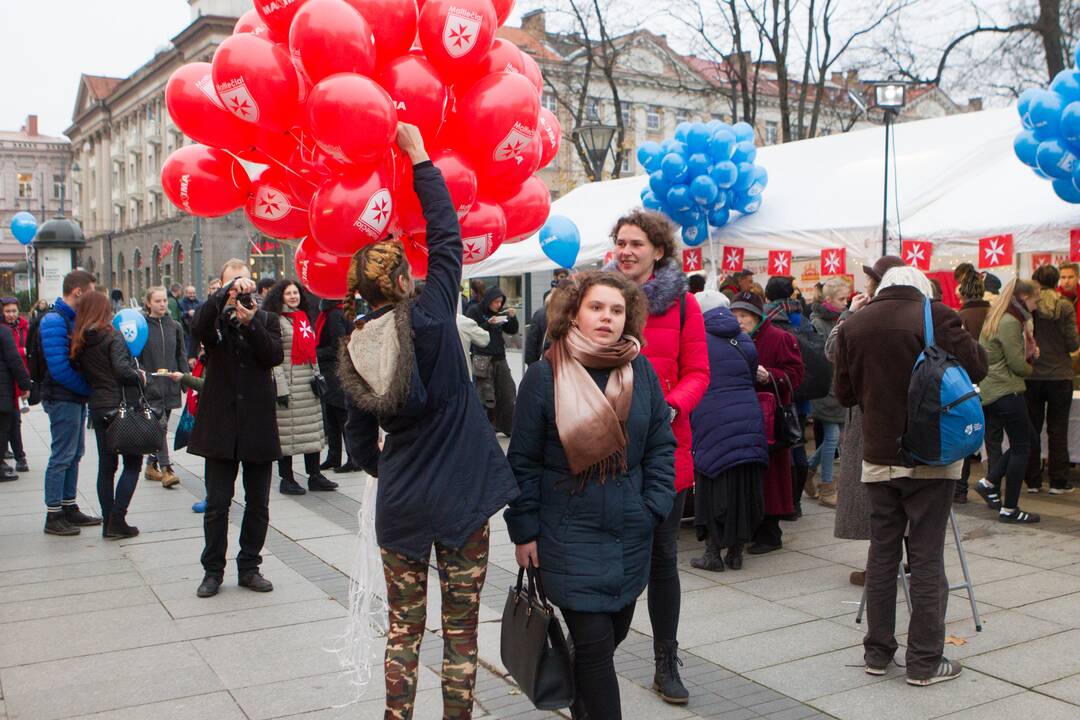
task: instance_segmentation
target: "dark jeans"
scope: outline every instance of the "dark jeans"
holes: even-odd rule
[[[1004,427],[1009,440],[1009,448],[1001,457],[996,465],[988,469],[987,479],[1000,493],[1001,481],[1005,478],[1005,491],[1003,501],[1003,508],[1013,510],[1017,509],[1021,490],[1029,458],[1037,438],[1028,415],[1027,407],[1023,396],[1019,394],[1011,394],[998,399],[984,408],[987,415],[992,416]]]
[[[93,422],[98,454],[97,493],[102,513],[107,515],[113,513],[126,513],[137,484],[142,464],[142,455],[123,455],[123,470],[113,486],[119,464],[120,456],[116,453],[108,451],[106,439],[106,426],[99,417],[95,417]]]
[[[228,518],[238,472],[242,463],[245,504],[240,537],[240,550],[236,562],[239,576],[256,571],[261,562],[261,552],[267,531],[269,516],[268,508],[273,462],[245,462],[207,458],[205,462],[206,508],[204,515],[204,531],[205,545],[201,560],[206,575],[222,578],[226,563]]]
[[[1068,444],[1068,428],[1073,389],[1072,380],[1028,380],[1025,398],[1029,417],[1034,430],[1035,438],[1040,439],[1045,418],[1048,438],[1048,452],[1047,469],[1051,488],[1063,488],[1067,486],[1067,479],[1070,463]],[[1031,444],[1039,451],[1032,452],[1028,459],[1026,481],[1029,487],[1037,488],[1041,486],[1041,441],[1037,440]]]
[[[0,449],[6,449],[9,440],[16,422],[19,417],[19,413],[17,412],[0,413]],[[0,456],[0,464],[4,461]]]
[[[648,608],[654,639],[660,642],[676,642],[678,629],[681,601],[681,587],[677,564],[677,545],[679,529],[687,494],[686,489],[676,495],[671,512],[663,522],[656,528],[653,539],[650,574],[648,589]],[[595,717],[608,717],[602,714]]]
[[[948,585],[944,568],[943,550],[946,526],[951,508],[954,483],[950,481],[899,478],[888,481],[865,484],[871,503],[871,542],[867,564],[865,584],[868,627],[864,642],[864,656],[866,664],[882,668],[891,662],[898,646],[895,637],[895,619],[897,603],[897,577],[903,553],[906,530],[912,607],[908,630],[907,675],[913,678],[925,678],[934,672],[942,657],[945,635],[945,615],[948,598]]]
[[[8,436],[12,453],[17,460],[25,460],[25,452],[22,437],[21,429],[22,421],[21,423],[22,414],[19,412],[14,412],[12,426]]]
[[[42,406],[49,418],[51,439],[51,452],[44,476],[45,502],[48,511],[60,511],[63,505],[76,505],[79,462],[85,450],[85,429],[87,413],[86,404],[66,401],[44,400]]]
[[[322,406],[325,432],[328,444],[327,463],[332,467],[342,466],[343,435],[348,416],[347,409],[334,406],[324,402]],[[347,461],[351,462],[346,446],[345,451]]]
[[[613,660],[614,651],[627,636],[635,610],[635,603],[631,603],[618,612],[612,613],[579,612],[566,609],[561,610],[574,645],[574,668],[576,691],[590,718],[603,718],[607,720],[622,720],[618,681]]]
[[[320,453],[316,452],[303,454],[305,471],[309,478],[318,477],[320,473]],[[293,456],[285,456],[278,460],[279,477],[283,480],[295,480],[293,469]]]

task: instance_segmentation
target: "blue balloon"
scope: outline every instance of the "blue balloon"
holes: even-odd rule
[[[755,132],[753,127],[749,124],[745,122],[738,122],[732,127],[737,140],[740,142],[748,141],[753,142],[755,138]]]
[[[677,141],[672,138],[667,138],[660,143],[664,156],[671,151],[672,144]]]
[[[690,130],[693,124],[685,120],[677,125],[674,134],[675,141],[686,142]]]
[[[544,254],[561,268],[570,269],[574,267],[580,248],[580,234],[578,228],[572,220],[563,216],[553,215],[547,221],[541,229],[539,235],[539,241]]]
[[[1066,202],[1074,204],[1080,204],[1080,189],[1078,189],[1071,178],[1067,179],[1059,179],[1053,179],[1052,184],[1054,191],[1060,198]]]
[[[691,153],[705,153],[708,149],[708,144],[711,138],[711,133],[708,128],[704,123],[694,123],[691,127],[687,134],[686,141],[688,148]]]
[[[689,177],[691,179],[700,176],[708,174],[712,166],[712,162],[710,156],[704,153],[697,153],[690,156],[687,162]]]
[[[35,218],[31,213],[24,211],[20,211],[13,216],[10,225],[10,230],[17,241],[24,245],[29,244],[35,237],[37,230],[37,223]]]
[[[736,147],[731,160],[737,164],[745,162],[752,163],[755,161],[757,154],[757,149],[752,141],[742,141]]]
[[[704,243],[708,238],[708,225],[704,222],[694,225],[684,226],[682,232],[682,237],[683,243],[689,247],[697,247]]]
[[[650,172],[659,169],[661,161],[665,153],[659,143],[652,141],[646,141],[639,146],[637,150],[637,158],[640,165]]]
[[[1015,137],[1014,142],[1014,151],[1018,158],[1026,165],[1030,167],[1037,167],[1037,151],[1040,144],[1032,130],[1024,130]]]
[[[1039,169],[1049,176],[1055,178],[1071,178],[1077,158],[1060,139],[1053,139],[1042,142],[1039,146],[1036,157]]]
[[[681,154],[671,152],[664,157],[661,163],[661,168],[664,178],[668,183],[673,184],[679,183],[686,179],[688,174],[688,169],[687,162]]]
[[[666,198],[668,207],[675,211],[689,210],[693,203],[689,188],[685,185],[676,185],[669,190]]]
[[[710,210],[713,211],[727,207],[728,203],[728,193],[723,190],[718,190],[718,194]]]
[[[1031,127],[1038,132],[1047,133],[1051,136],[1057,135],[1061,116],[1064,109],[1064,102],[1061,96],[1056,93],[1048,91],[1040,91],[1031,101],[1028,115],[1031,123]]]
[[[740,194],[736,198],[732,208],[745,215],[752,214],[756,212],[761,207],[761,195],[752,197],[747,195]]]
[[[715,203],[719,193],[719,189],[713,180],[707,175],[702,175],[693,179],[690,185],[690,194],[696,203],[703,206],[711,206]]]
[[[678,140],[673,140],[670,145],[668,152],[677,154],[687,158],[690,154],[687,145],[683,142]]]
[[[140,354],[148,339],[148,327],[145,316],[138,310],[131,308],[125,308],[116,313],[113,319],[113,325],[121,334],[132,356],[136,357]]]
[[[746,193],[750,197],[758,197],[763,193],[768,184],[768,174],[764,167],[755,166],[752,174],[753,178],[752,182]]]
[[[1027,129],[1033,129],[1029,115],[1031,102],[1037,96],[1041,89],[1035,88],[1029,88],[1021,93],[1018,99],[1017,110],[1021,118],[1023,126]]]
[[[1062,113],[1059,126],[1060,135],[1066,141],[1075,147],[1080,148],[1080,101],[1073,102],[1066,106]]]
[[[732,188],[738,192],[744,192],[748,190],[753,183],[754,179],[754,165],[745,162],[738,165],[738,178]]]
[[[730,210],[724,206],[709,213],[708,218],[708,225],[715,227],[722,227],[727,224],[730,218]]]
[[[1036,176],[1044,180],[1050,180],[1053,179],[1037,167],[1032,169]]]
[[[722,121],[714,119],[705,124],[710,133],[710,137],[725,124]]]
[[[709,141],[708,150],[715,162],[722,162],[730,160],[734,152],[738,142],[733,132],[722,128],[713,134]]]
[[[684,227],[697,225],[705,220],[705,213],[697,206],[693,206],[689,209],[685,210],[671,210],[668,214],[671,219],[678,225]]]
[[[715,164],[710,172],[710,176],[720,189],[728,189],[732,187],[738,179],[739,169],[737,165],[730,161],[723,161]]]
[[[666,198],[667,193],[671,187],[671,183],[667,181],[664,177],[662,170],[656,170],[650,174],[649,186],[653,193],[659,198]]]
[[[1061,96],[1066,104],[1080,100],[1080,71],[1073,69],[1066,69],[1059,72],[1050,84],[1050,91],[1055,92]]]
[[[652,191],[648,191],[642,198],[642,204],[644,208],[654,211],[662,211],[662,205],[659,199]]]

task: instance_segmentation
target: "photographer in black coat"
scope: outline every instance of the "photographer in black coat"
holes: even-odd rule
[[[206,380],[188,450],[205,458],[206,510],[204,517],[205,546],[201,560],[206,574],[196,593],[200,597],[215,596],[223,580],[227,542],[228,516],[238,471],[242,463],[245,506],[240,538],[240,551],[236,559],[240,585],[259,592],[270,592],[274,586],[258,572],[268,524],[268,506],[273,462],[281,456],[275,412],[276,388],[271,368],[284,361],[278,317],[259,309],[252,295],[256,288],[246,262],[234,258],[225,263],[221,275],[222,287],[212,294],[193,319],[192,334],[205,348],[207,371]]]

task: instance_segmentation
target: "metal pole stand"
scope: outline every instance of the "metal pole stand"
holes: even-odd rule
[[[958,527],[954,509],[950,508],[950,524],[962,571],[964,582],[948,588],[949,592],[965,589],[971,606],[976,632],[982,632],[981,620],[977,605],[966,557]],[[909,612],[911,612],[911,600],[908,577],[903,568],[903,562],[901,562],[897,577],[903,589]],[[865,610],[866,602],[866,591],[865,586],[855,620],[855,624],[861,624]]]

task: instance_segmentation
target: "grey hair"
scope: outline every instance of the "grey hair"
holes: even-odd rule
[[[849,294],[851,289],[851,284],[845,279],[841,277],[833,277],[824,283],[822,290],[823,297],[828,299],[837,298],[842,298]]]
[[[907,266],[893,268],[887,271],[878,287],[877,292],[879,293],[887,288],[895,286],[909,286],[917,289],[926,297],[932,299],[934,294],[933,287],[925,274],[916,268]]]

